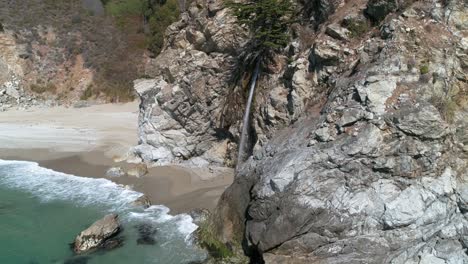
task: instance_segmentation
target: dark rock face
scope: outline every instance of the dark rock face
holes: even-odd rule
[[[393,12],[397,9],[398,5],[398,1],[396,0],[370,0],[365,11],[366,14],[373,20],[378,22],[379,21],[383,20],[390,12]]]
[[[434,102],[438,89],[457,89],[468,91],[467,85],[453,76],[461,75],[464,56],[456,54],[456,50],[468,50],[462,39],[454,36],[466,33],[467,27],[455,27],[458,15],[448,20],[441,19],[433,25],[439,29],[439,34],[457,38],[456,44],[450,41],[430,42],[431,36],[425,31],[411,30],[425,24],[425,19],[410,16],[416,12],[422,17],[446,12],[443,6],[420,2],[405,11],[405,18],[392,19],[392,38],[373,37],[369,41],[363,40],[360,53],[340,53],[333,45],[342,49],[360,49],[345,41],[338,42],[326,36],[318,36],[310,58],[319,83],[331,89],[327,102],[318,117],[303,117],[292,126],[277,134],[240,169],[233,184],[224,194],[218,207],[221,237],[227,241],[237,233],[243,233],[248,253],[257,252],[262,255],[265,263],[376,263],[467,263],[468,216],[467,211],[468,153],[466,149],[466,133],[460,133],[468,123],[466,106],[459,105],[451,114],[455,119],[450,121],[443,109]],[[413,62],[415,58],[420,65],[425,50],[431,50],[430,72],[444,72],[442,76],[432,75],[429,81],[421,79],[421,72]],[[455,13],[466,12],[466,5],[453,3],[451,9]],[[445,50],[451,50],[453,56],[444,56]],[[379,3],[392,1],[371,1],[369,5]],[[342,63],[350,60],[357,63]]]
[[[336,9],[343,1],[339,0],[314,0],[310,1],[300,1],[304,7],[305,15],[308,18],[310,18],[310,23],[315,26],[319,26],[319,25],[327,20],[330,15],[334,13]]]
[[[110,214],[101,219],[97,221],[88,228],[80,233],[76,238],[74,244],[74,251],[79,254],[86,252],[90,250],[98,248],[103,246],[107,248],[114,248],[122,244],[118,240],[112,241],[108,241],[111,237],[117,234],[120,230],[120,224],[118,220],[118,215],[114,214]]]

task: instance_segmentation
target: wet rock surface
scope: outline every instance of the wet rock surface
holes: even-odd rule
[[[149,208],[152,204],[152,203],[150,199],[147,195],[142,195],[132,203],[135,206],[146,208]]]
[[[92,224],[92,225],[85,230],[80,233],[76,238],[74,242],[73,247],[74,252],[78,254],[87,252],[91,250],[103,247],[109,249],[115,248],[121,245],[120,239],[110,239],[114,236],[120,231],[120,224],[118,219],[118,215],[114,214],[110,214]]]
[[[64,262],[64,264],[87,264],[89,262],[90,258],[91,257],[83,256],[77,256],[79,257],[74,257],[69,259]]]

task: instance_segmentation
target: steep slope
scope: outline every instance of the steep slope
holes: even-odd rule
[[[144,57],[144,45],[140,48],[137,43],[144,43],[144,36],[135,32],[126,32],[117,26],[116,21],[105,15],[100,0],[85,1],[79,0],[65,1],[61,0],[51,1],[15,1],[1,0],[0,5],[0,13],[2,20],[3,29],[0,33],[0,86],[9,86],[11,91],[15,90],[14,95],[0,96],[0,100],[4,101],[3,108],[8,101],[11,106],[18,104],[24,106],[35,104],[46,100],[55,101],[68,104],[91,97],[109,101],[125,101],[133,98],[132,82],[139,74],[139,65]]]
[[[236,157],[242,118],[248,93],[248,83],[251,73],[239,74],[238,69],[244,67],[239,58],[245,47],[248,35],[246,29],[237,25],[236,20],[224,6],[221,0],[213,1],[193,1],[181,20],[167,29],[164,49],[158,57],[147,62],[146,75],[155,79],[136,80],[135,88],[141,99],[140,116],[140,145],[135,148],[134,153],[144,161],[151,164],[163,164],[179,162],[193,166],[203,166],[210,164],[221,166],[234,166]],[[270,65],[262,65],[267,74],[260,75],[251,124],[250,139],[247,150],[250,153],[264,145],[278,129],[293,123],[306,109],[305,104],[320,97],[319,87],[312,85],[309,72],[309,62],[305,53],[295,55],[294,60],[288,64],[288,53],[295,53],[299,48],[297,43],[293,43],[284,54],[276,56]],[[311,100],[312,95],[317,96]]]
[[[236,175],[235,182],[224,194],[217,210],[218,230],[223,241],[230,241],[242,232],[246,253],[257,254],[267,263],[467,263],[468,231],[468,159],[467,138],[468,118],[466,105],[467,99],[467,43],[466,4],[461,1],[426,1],[406,2],[372,0],[367,3],[363,1],[348,1],[339,5],[335,12],[318,27],[308,58],[318,85],[325,85],[329,91],[326,104],[318,117],[305,116],[294,125],[277,134],[265,147],[255,153]],[[372,23],[379,26],[362,32],[356,30]]]
[[[468,187],[467,48],[467,4],[462,1],[313,0],[296,2],[299,22],[291,27],[292,42],[264,66],[255,95],[252,113],[249,149],[252,156],[239,170],[233,183],[224,194],[214,215],[217,233],[227,245],[242,244],[246,253],[260,263],[434,263],[467,263],[468,228],[467,215]],[[141,98],[140,113],[140,145],[133,150],[137,157],[150,165],[179,162],[193,166],[234,165],[251,70],[240,76],[237,70],[244,66],[239,59],[250,35],[245,28],[239,26],[220,0],[193,1],[181,20],[168,28],[163,53],[146,64],[146,74],[153,79],[136,80],[135,88]]]

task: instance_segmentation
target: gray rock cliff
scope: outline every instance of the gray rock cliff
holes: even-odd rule
[[[467,247],[468,243],[468,133],[467,40],[466,3],[462,1],[337,1],[315,0],[296,2],[303,15],[301,22],[291,28],[293,38],[289,46],[264,66],[255,97],[252,119],[251,157],[238,171],[234,182],[223,195],[216,211],[217,231],[222,241],[229,245],[240,236],[246,253],[259,263],[430,263],[468,263]],[[245,101],[245,86],[232,84],[232,76],[248,35],[219,1],[195,1],[179,22],[171,26],[166,33],[165,47],[158,57],[149,61],[146,67],[150,79],[137,80],[134,87],[141,98],[139,144],[133,151],[137,159],[150,164],[184,163],[192,166],[233,165]]]
[[[467,91],[466,76],[466,25],[459,16],[466,11],[466,3],[450,1],[444,5],[435,1],[419,1],[412,4],[400,5],[400,9],[376,14],[382,22],[380,29],[349,41],[327,33],[323,24],[323,33],[317,36],[309,58],[317,75],[318,83],[327,86],[330,92],[318,118],[305,115],[293,125],[276,134],[265,146],[257,151],[236,175],[235,181],[223,195],[217,211],[220,222],[219,230],[221,238],[228,242],[242,232],[246,253],[259,255],[267,263],[467,263],[468,214],[467,209],[468,155],[465,144],[468,118],[464,95],[458,91]],[[370,12],[370,6],[384,1],[369,1],[356,10],[349,3],[340,7],[350,12]],[[339,7],[334,15],[343,14]]]
[[[153,165],[173,163],[181,163],[191,166],[205,166],[209,164],[220,166],[234,166],[237,148],[247,93],[248,76],[241,76],[241,85],[233,80],[236,76],[236,68],[240,66],[238,59],[245,47],[248,35],[246,29],[239,26],[229,10],[224,7],[221,0],[194,1],[179,21],[168,28],[164,48],[159,56],[149,61],[146,66],[146,74],[154,78],[135,81],[135,88],[141,100],[139,124],[140,129],[139,133],[140,145],[135,148],[133,153],[144,161]],[[309,73],[309,63],[306,53],[301,53],[288,65],[286,55],[278,55],[270,65],[264,65],[268,73],[261,76],[259,84],[269,89],[259,89],[253,111],[251,148],[257,149],[264,145],[277,130],[294,122],[305,110],[305,106],[312,95],[313,88]],[[300,53],[293,42],[287,49],[295,53]]]

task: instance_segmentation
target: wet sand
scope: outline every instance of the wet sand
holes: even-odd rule
[[[79,176],[98,178],[106,178],[120,184],[128,185],[133,189],[147,195],[154,204],[162,204],[170,208],[173,213],[181,213],[197,208],[214,208],[220,196],[227,186],[233,182],[233,170],[226,168],[202,168],[192,169],[176,166],[167,166],[150,168],[148,174],[139,178],[131,176],[113,177],[106,177],[106,171],[111,167],[119,166],[126,170],[136,165],[125,163],[115,163],[113,158],[124,154],[129,147],[136,144],[137,134],[136,130],[137,114],[133,110],[138,108],[136,104],[124,105],[104,105],[79,109],[41,109],[24,112],[0,113],[0,159],[37,161],[41,166],[58,171]]]

